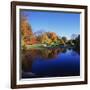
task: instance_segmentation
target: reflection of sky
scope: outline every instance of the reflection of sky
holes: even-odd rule
[[[72,34],[79,34],[80,32],[80,14],[72,13],[55,12],[49,12],[43,11],[45,12],[41,11],[43,12],[38,11],[34,11],[28,10],[29,11],[22,10],[21,13],[21,15],[25,14],[23,15],[27,16],[28,20],[32,27],[33,31],[33,32],[37,32],[38,30],[42,30],[46,31],[55,32],[60,36],[65,36],[69,38],[70,38]]]
[[[38,59],[38,57],[36,61],[35,59],[32,65],[32,72],[38,74],[36,75],[49,76],[60,76],[58,75],[63,76],[75,76],[73,75],[78,76],[80,72],[80,57],[77,53],[77,52],[70,50],[66,51],[68,52],[63,53],[59,52],[61,53],[56,57],[58,58],[53,58],[52,60]],[[75,53],[74,54],[74,55],[71,54]]]

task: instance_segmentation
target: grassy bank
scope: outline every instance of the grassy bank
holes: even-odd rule
[[[26,45],[26,49],[44,49],[43,45],[41,44],[36,44],[32,45]]]

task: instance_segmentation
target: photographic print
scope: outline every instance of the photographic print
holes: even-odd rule
[[[22,10],[20,11],[21,23],[20,31],[21,33],[21,66],[22,71],[21,76],[23,78],[27,78],[50,77],[54,77],[75,76],[79,76],[80,74],[80,13],[76,13],[60,12],[54,12],[42,11],[26,10]]]
[[[78,84],[82,84],[87,83],[87,65],[86,67],[87,61],[87,36],[86,38],[87,30],[87,6],[62,5],[58,4],[46,4],[40,3],[20,2],[12,2],[12,12],[13,26],[12,24],[13,34],[13,54],[12,77],[12,81],[13,79],[16,81],[13,81],[12,88],[28,87],[32,87],[45,86],[61,85]]]

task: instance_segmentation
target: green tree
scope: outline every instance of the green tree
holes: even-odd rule
[[[67,42],[67,38],[64,36],[63,35],[62,39],[64,42],[65,44]]]

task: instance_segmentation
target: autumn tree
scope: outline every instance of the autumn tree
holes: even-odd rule
[[[57,41],[57,36],[55,32],[48,32],[47,34],[50,39],[54,42],[55,41]]]
[[[24,45],[28,45],[33,44],[37,42],[35,35],[33,34],[31,26],[28,21],[26,17],[24,16],[22,16],[21,19],[20,23],[21,35],[21,44]]]
[[[50,44],[51,43],[51,39],[48,37],[47,33],[43,33],[45,34],[42,34],[41,39],[41,43]]]

